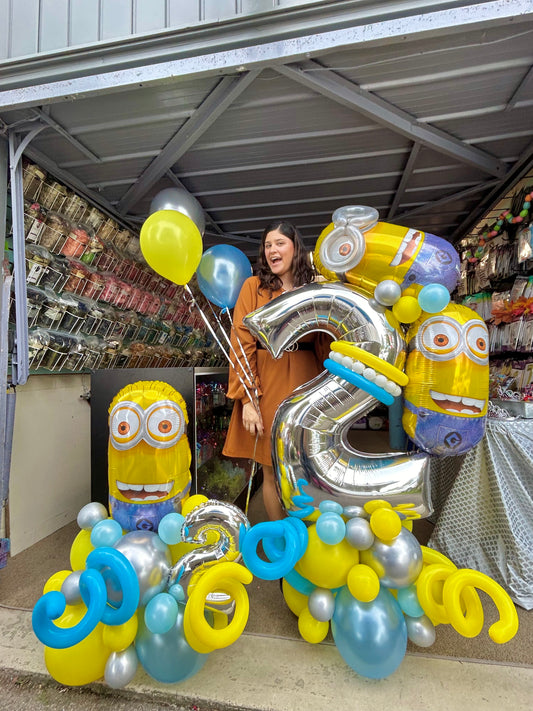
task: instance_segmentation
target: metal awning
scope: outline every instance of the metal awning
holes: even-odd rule
[[[21,135],[41,126],[24,153],[56,177],[126,223],[139,228],[147,215],[152,197],[165,187],[179,184],[196,196],[207,214],[206,248],[217,242],[233,243],[252,256],[265,223],[282,216],[299,226],[310,248],[341,205],[362,204],[377,208],[382,220],[415,227],[454,241],[464,236],[495,201],[533,165],[533,1],[509,0],[502,2],[392,2],[384,4],[355,2],[321,3],[319,8],[306,7],[306,23],[294,13],[277,13],[240,23],[221,23],[132,42],[41,55],[1,65],[0,117],[5,133],[16,131]]]

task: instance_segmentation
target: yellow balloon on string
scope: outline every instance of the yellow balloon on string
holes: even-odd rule
[[[183,285],[188,283],[199,265],[202,255],[202,238],[197,226],[189,217],[175,210],[159,210],[150,215],[143,224],[140,233],[140,244],[141,250],[148,264],[159,274],[177,284]]]

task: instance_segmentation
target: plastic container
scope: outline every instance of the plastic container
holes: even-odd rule
[[[78,195],[70,191],[64,204],[62,212],[69,219],[74,222],[80,222],[84,220],[85,216],[89,209],[89,205],[85,199]]]
[[[125,340],[132,341],[136,339],[141,325],[141,320],[138,314],[135,311],[131,310],[123,312],[122,317],[124,322],[126,326],[125,330],[124,335]]]
[[[60,251],[66,256],[74,258],[80,258],[85,252],[93,234],[89,227],[81,224],[75,224],[72,227]]]
[[[23,169],[23,194],[26,199],[32,202],[38,200],[41,191],[45,180],[46,180],[46,172],[37,165],[29,163]]]
[[[25,249],[26,273],[26,280],[28,284],[38,285],[45,270],[52,261],[52,255],[47,249],[39,245],[31,244],[26,244]]]
[[[34,243],[40,243],[40,236],[45,226],[46,213],[37,202],[30,202],[24,201],[24,232],[26,241]]]
[[[94,370],[99,369],[105,344],[103,340],[97,336],[93,335],[89,335],[85,337],[85,343],[86,347],[84,360],[82,365],[83,369]]]
[[[71,223],[59,213],[51,211],[46,216],[43,229],[39,237],[39,243],[54,253],[59,253],[64,245],[71,228]]]
[[[40,284],[41,287],[47,287],[58,293],[63,290],[70,274],[70,265],[68,259],[62,255],[52,254],[52,260],[45,269],[41,277]]]
[[[83,291],[83,295],[91,299],[99,299],[105,287],[106,281],[105,276],[95,269],[88,265],[87,266],[88,270],[85,282],[85,287]]]
[[[49,333],[45,330],[37,328],[29,331],[28,336],[29,368],[32,370],[38,369],[48,347],[50,339]]]
[[[51,371],[56,371],[61,370],[65,361],[71,345],[71,339],[68,334],[55,331],[48,331],[48,346],[42,359],[39,366],[41,368],[45,368]]]
[[[56,181],[50,180],[46,180],[41,189],[39,196],[39,201],[42,206],[49,210],[61,212],[68,196],[68,192],[67,187]]]
[[[27,294],[27,309],[28,327],[30,328],[36,325],[39,315],[47,296],[46,292],[43,288],[29,284],[26,288]],[[16,304],[14,296],[14,284],[12,284],[12,293],[10,297],[10,310],[9,319],[13,324],[16,320]]]
[[[76,334],[82,329],[89,312],[90,301],[84,299],[78,295],[67,292],[63,292],[59,298],[59,302],[63,311],[63,314],[59,324],[59,328],[64,331],[71,334]]]
[[[102,315],[93,333],[103,338],[107,337],[111,332],[113,325],[117,319],[117,312],[111,305],[99,301],[98,305],[102,313]]]
[[[65,360],[63,361],[62,368],[70,371],[77,372],[81,371],[84,367],[84,362],[86,358],[87,344],[86,337],[82,335],[71,336],[69,340],[69,348]]]
[[[96,234],[106,219],[105,215],[96,207],[89,207],[87,211],[85,216],[84,221]]]
[[[36,320],[36,325],[42,328],[49,329],[57,329],[63,316],[63,306],[60,301],[60,297],[51,290],[47,288],[44,289],[45,295],[40,312],[39,313]]]
[[[104,245],[102,241],[95,235],[91,233],[86,249],[80,260],[87,264],[93,264],[93,262],[96,267],[97,256],[101,254],[104,249]]]
[[[84,292],[87,280],[91,273],[90,267],[78,260],[69,258],[69,275],[66,283],[63,288],[67,291],[81,295]]]
[[[132,235],[129,230],[119,230],[115,233],[113,237],[113,241],[116,247],[120,252],[126,249],[129,242],[132,238]]]
[[[104,242],[111,240],[119,228],[117,222],[111,218],[109,218],[102,222],[97,232],[97,236]]]

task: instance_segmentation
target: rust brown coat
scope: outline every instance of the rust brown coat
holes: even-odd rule
[[[264,426],[264,435],[258,438],[255,450],[255,461],[271,467],[271,431],[274,415],[280,403],[292,393],[294,389],[315,377],[323,370],[322,364],[326,347],[323,342],[317,348],[321,353],[322,360],[311,350],[300,350],[284,353],[281,358],[275,359],[265,350],[258,347],[255,339],[242,322],[244,316],[267,303],[273,298],[282,294],[281,290],[273,292],[272,298],[267,290],[258,293],[259,280],[257,277],[251,277],[245,281],[234,309],[232,338],[233,346],[241,361],[243,360],[237,338],[240,339],[255,379],[259,395],[260,408]],[[255,437],[245,430],[242,423],[242,405],[250,400],[236,371],[241,372],[238,365],[230,368],[229,377],[228,398],[235,400],[223,454],[230,457],[254,458]],[[317,341],[317,333],[302,337],[301,341]]]

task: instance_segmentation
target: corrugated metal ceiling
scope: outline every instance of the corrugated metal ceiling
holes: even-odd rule
[[[348,204],[364,204],[378,208],[381,219],[420,228],[454,241],[464,236],[482,215],[532,165],[533,152],[533,2],[529,12],[510,18],[409,35],[405,19],[396,36],[318,52],[296,62],[278,60],[239,68],[231,66],[203,76],[181,77],[120,90],[77,94],[75,79],[69,97],[13,108],[0,100],[0,116],[6,128],[26,119],[47,122],[48,127],[33,140],[26,153],[58,176],[131,224],[139,226],[147,215],[151,198],[161,189],[179,183],[197,197],[210,219],[204,245],[231,241],[252,255],[265,222],[278,216],[298,224],[310,248],[336,208]]]

